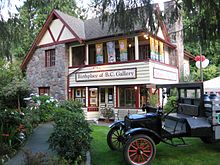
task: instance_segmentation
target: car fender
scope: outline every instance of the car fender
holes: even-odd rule
[[[109,124],[109,128],[120,127],[124,128],[125,126],[125,125],[124,121],[120,120],[118,121],[117,121],[113,123],[110,125]]]
[[[128,138],[135,135],[139,134],[143,134],[148,136],[152,138],[153,138],[153,139],[157,145],[160,141],[163,141],[161,137],[158,133],[147,128],[134,128],[132,129],[131,129],[126,132],[125,133],[125,137]]]

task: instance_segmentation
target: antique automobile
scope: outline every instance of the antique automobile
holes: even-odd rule
[[[130,165],[146,165],[152,162],[156,154],[156,147],[155,145],[161,142],[174,146],[185,145],[184,137],[196,137],[201,139],[205,143],[213,143],[220,140],[220,101],[214,100],[204,101],[203,83],[181,83],[179,84],[172,84],[156,85],[156,87],[162,94],[162,100],[164,100],[167,96],[168,100],[171,94],[171,90],[175,89],[176,97],[176,102],[174,107],[164,114],[163,109],[163,101],[161,107],[158,107],[154,112],[143,114],[134,114],[125,116],[124,121],[118,121],[110,125],[110,130],[107,136],[107,143],[112,150],[116,150],[123,149],[124,160]],[[180,138],[181,143],[176,145],[173,141],[174,138]]]

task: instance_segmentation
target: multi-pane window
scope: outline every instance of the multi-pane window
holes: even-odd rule
[[[55,66],[55,49],[49,49],[51,50],[46,50],[45,53],[45,67]]]
[[[73,93],[72,91],[73,96],[71,97],[73,97],[75,101],[81,102],[83,106],[86,106],[86,92],[85,88],[74,88],[72,89]]]
[[[43,95],[46,94],[50,95],[50,87],[39,87],[39,95]]]
[[[135,108],[136,101],[135,98],[135,91],[134,87],[124,86],[123,87],[119,87],[119,107],[122,107]]]

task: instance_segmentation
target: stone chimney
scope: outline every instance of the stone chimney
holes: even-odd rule
[[[168,31],[168,35],[169,33],[171,43],[175,44],[177,46],[176,51],[177,58],[179,71],[180,77],[183,72],[184,70],[184,53],[183,36],[183,28],[182,17],[180,16],[176,22],[172,23],[171,19],[172,15],[172,13],[176,12],[175,9],[176,6],[175,1],[167,1],[169,2],[164,2],[164,8],[165,20]]]

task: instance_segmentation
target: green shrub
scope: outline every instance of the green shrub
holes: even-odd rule
[[[149,104],[154,107],[157,107],[158,99],[158,95],[156,94],[152,94],[149,98]]]
[[[168,97],[168,99],[166,105],[164,107],[164,112],[168,112],[175,108],[176,107],[176,103],[177,97],[175,96],[172,96]]]
[[[85,159],[86,155],[86,152],[90,149],[91,137],[91,130],[88,123],[87,123],[83,114],[81,113],[76,113],[76,111],[70,111],[63,108],[59,108],[56,112],[54,120],[55,122],[54,132],[51,135],[49,139],[50,147],[54,150],[61,156],[68,160],[72,163],[77,160],[84,159]]]
[[[82,103],[78,101],[68,100],[64,100],[66,101],[63,101],[60,105],[61,108],[66,108],[64,109],[68,110],[72,112],[83,113],[82,107]]]
[[[32,98],[35,103],[31,107],[35,109],[36,113],[37,114],[38,114],[40,121],[40,122],[44,122],[51,121],[53,118],[54,111],[56,108],[58,101],[47,95],[43,95],[39,96],[32,96]]]

